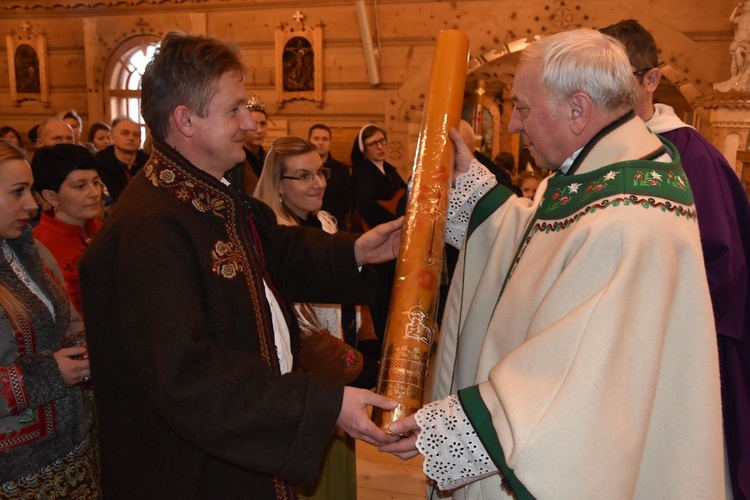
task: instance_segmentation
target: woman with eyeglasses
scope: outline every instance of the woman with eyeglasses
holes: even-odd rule
[[[367,307],[346,307],[330,304],[297,303],[294,307],[300,330],[300,349],[298,363],[303,370],[317,373],[345,384],[365,388],[375,387],[379,365],[380,344],[374,333]],[[337,231],[336,219],[321,209],[329,170],[323,166],[316,147],[308,141],[297,137],[280,137],[274,140],[267,154],[262,172],[254,193],[255,197],[269,205],[275,213],[279,224],[305,226],[333,233]],[[336,430],[318,485],[314,491],[303,491],[302,498],[327,499],[356,498],[356,478],[354,440],[342,432]]]
[[[355,140],[351,154],[352,168],[352,184],[354,200],[354,206],[362,222],[364,228],[372,228],[379,224],[393,220],[403,214],[399,212],[399,206],[406,191],[406,184],[393,166],[386,161],[388,148],[387,135],[383,129],[373,124],[363,126]]]
[[[98,463],[91,433],[92,421],[90,409],[79,384],[90,375],[85,346],[67,347],[77,344],[83,334],[83,325],[68,299],[60,269],[49,251],[34,239],[28,223],[37,205],[30,190],[34,179],[23,150],[0,140],[0,244],[2,251],[0,262],[0,423],[0,497],[8,498],[99,498]]]

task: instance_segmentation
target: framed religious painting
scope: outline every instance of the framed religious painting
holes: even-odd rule
[[[322,25],[312,26],[306,26],[304,22],[305,16],[298,10],[293,16],[294,23],[277,26],[275,34],[275,84],[278,104],[282,106],[284,101],[297,99],[310,100],[322,104],[323,97],[322,34]]]
[[[8,58],[10,86],[10,96],[12,101],[19,102],[26,100],[34,100],[49,104],[49,85],[47,73],[47,44],[45,35],[36,33],[27,22],[23,22],[19,31],[13,30],[6,37],[6,45]]]

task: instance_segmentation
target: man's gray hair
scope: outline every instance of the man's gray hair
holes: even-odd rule
[[[581,91],[589,95],[596,106],[609,111],[626,111],[634,108],[637,102],[636,86],[628,56],[622,44],[618,41],[593,29],[583,28],[549,36],[532,44],[521,53],[521,61],[541,60],[543,65],[542,74],[543,81],[552,99],[560,100]]]
[[[37,140],[42,141],[46,134],[46,130],[47,126],[50,122],[60,122],[70,127],[70,125],[61,118],[53,116],[48,118],[41,122],[37,128]],[[72,126],[71,131],[72,133]]]

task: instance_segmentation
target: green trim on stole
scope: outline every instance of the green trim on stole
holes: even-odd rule
[[[674,146],[662,138],[664,146],[646,158],[615,163],[583,174],[572,175],[556,175],[550,178],[543,199],[535,216],[537,220],[560,220],[571,216],[598,200],[621,194],[635,202],[641,198],[664,199],[671,209],[670,201],[679,205],[688,206],[693,204],[693,198],[686,175],[681,167],[679,154]],[[673,157],[671,162],[657,162],[650,159],[667,152]]]
[[[468,239],[476,228],[482,224],[495,210],[509,199],[514,193],[504,186],[499,184],[494,187],[480,199],[472,212],[465,239]]]
[[[516,500],[533,500],[534,498],[516,476],[506,462],[503,450],[493,425],[491,415],[480,396],[478,386],[474,386],[458,391],[458,396],[464,411],[489,455],[502,474],[515,495]]]

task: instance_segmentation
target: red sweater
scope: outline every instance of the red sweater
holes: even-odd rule
[[[104,223],[96,219],[90,219],[86,224],[86,232],[79,226],[66,223],[54,218],[51,211],[42,212],[40,223],[33,231],[34,237],[49,249],[62,271],[69,298],[80,315],[83,316],[79,283],[78,270],[79,262],[88,244]]]

